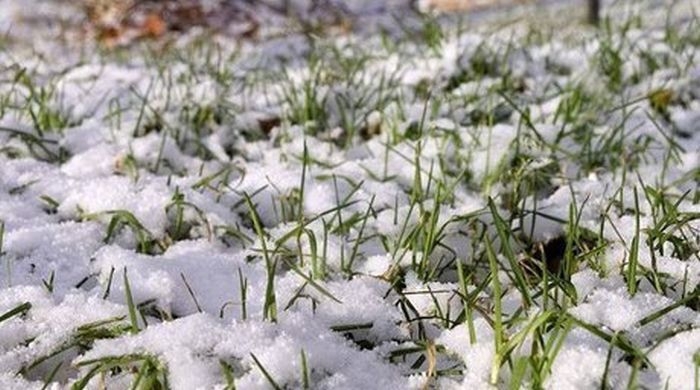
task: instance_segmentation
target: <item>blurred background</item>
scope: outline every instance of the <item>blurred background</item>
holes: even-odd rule
[[[11,36],[32,37],[42,35],[42,30],[50,29],[49,35],[71,41],[93,40],[109,46],[128,44],[137,40],[159,38],[173,32],[186,32],[193,29],[204,30],[244,39],[262,39],[281,34],[300,32],[317,35],[384,32],[394,34],[421,28],[426,17],[436,18],[446,23],[457,20],[473,24],[489,20],[494,15],[501,17],[511,12],[523,16],[523,10],[529,10],[528,16],[535,19],[565,8],[567,17],[594,24],[598,22],[601,7],[600,0],[335,0],[81,0],[77,1],[65,0],[24,1],[0,0],[0,29],[7,38]],[[24,33],[12,34],[24,29]]]

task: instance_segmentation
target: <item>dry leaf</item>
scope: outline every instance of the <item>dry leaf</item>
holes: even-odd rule
[[[157,38],[161,36],[165,33],[167,29],[167,25],[163,19],[159,15],[155,13],[149,13],[146,17],[141,27],[141,36],[146,37],[153,38]]]

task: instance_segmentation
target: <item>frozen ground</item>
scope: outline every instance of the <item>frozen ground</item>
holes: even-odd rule
[[[311,388],[315,389],[644,388],[694,389],[700,381],[700,190],[700,21],[694,1],[606,1],[607,20],[599,31],[579,23],[582,8],[557,2],[467,18],[424,16],[398,2],[347,2],[348,22],[305,8],[305,1],[291,2],[299,13],[283,16],[266,7],[249,8],[262,23],[257,37],[211,36],[201,29],[104,50],[77,26],[82,18],[72,2],[0,0],[0,147],[0,389],[84,388],[201,389]]]

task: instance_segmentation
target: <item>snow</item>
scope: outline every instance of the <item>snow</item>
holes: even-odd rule
[[[700,332],[697,328],[688,332],[679,334],[665,341],[655,350],[650,353],[650,360],[656,366],[661,378],[661,383],[670,388],[684,388],[690,385],[690,378],[695,378],[697,369],[698,353],[697,345],[700,345]]]
[[[137,42],[105,52],[78,27],[80,11],[73,2],[0,0],[0,125],[0,389],[40,389],[56,367],[47,389],[69,388],[108,357],[149,357],[163,365],[171,389],[226,389],[225,365],[231,367],[237,389],[273,388],[263,370],[282,388],[302,388],[307,373],[311,389],[483,389],[509,386],[515,360],[540,352],[536,343],[560,343],[539,384],[550,389],[626,388],[633,373],[643,388],[687,389],[697,382],[700,324],[696,296],[700,279],[697,172],[700,167],[700,72],[696,48],[671,42],[660,1],[603,2],[614,20],[638,14],[645,22],[609,39],[575,23],[551,34],[529,28],[536,5],[473,13],[461,21],[450,15],[438,16],[444,37],[430,48],[416,38],[430,19],[399,1],[328,1],[328,8],[311,6],[311,0],[239,5],[265,22],[256,38],[176,33],[164,48]],[[553,281],[544,299],[536,248],[574,235],[571,275]],[[490,383],[498,351],[494,327],[498,299],[508,341],[540,315],[555,318],[524,338],[500,369],[496,384]],[[88,387],[130,388],[139,363],[129,363],[91,379]],[[350,33],[300,31],[305,21],[338,24],[333,8],[351,15]],[[600,69],[602,45],[620,47],[619,87]],[[680,30],[694,28],[685,18],[697,4],[686,0],[675,2],[672,18]],[[649,360],[635,369],[630,353],[613,340],[626,340]],[[574,8],[564,2],[548,1],[555,24]],[[491,203],[514,234],[505,241],[499,237]],[[488,262],[477,261],[490,247],[497,252],[498,274],[491,276]],[[654,107],[650,93],[671,90],[668,107]],[[531,301],[527,304],[515,271],[521,266]],[[584,117],[600,95],[606,100],[594,119]],[[638,263],[637,283],[629,284],[631,259]],[[474,71],[485,58],[499,63],[491,68]],[[518,111],[504,98],[514,89]],[[289,5],[291,15],[280,15],[273,7]],[[214,9],[220,2],[202,0],[203,9]],[[501,285],[502,297],[494,297],[494,277]],[[467,272],[463,281],[457,277],[457,264]],[[501,252],[510,244],[516,260]],[[131,301],[137,306],[137,318],[130,318]],[[519,385],[534,387],[532,375]]]
[[[489,374],[494,354],[494,345],[490,341],[493,337],[493,332],[491,328],[485,320],[481,318],[477,318],[474,322],[474,327],[476,336],[475,340],[482,340],[475,343],[471,343],[468,329],[466,325],[462,325],[450,330],[444,331],[438,340],[441,343],[452,352],[457,354],[467,367],[467,371],[464,379],[460,386],[471,388],[489,388]]]
[[[547,384],[547,388],[551,389],[566,388],[592,388],[600,386],[600,380],[603,376],[606,362],[605,355],[601,353],[597,350],[584,345],[574,347],[567,347],[559,353],[553,367],[554,374]],[[612,374],[611,382],[616,389],[625,385],[621,380],[625,376]]]

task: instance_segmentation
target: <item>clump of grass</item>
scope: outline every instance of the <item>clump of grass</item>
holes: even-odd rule
[[[111,356],[88,360],[84,360],[77,363],[77,367],[89,367],[89,371],[83,376],[73,383],[72,388],[78,390],[87,388],[91,381],[98,375],[107,375],[111,372],[128,372],[133,373],[133,380],[131,386],[136,389],[165,389],[169,388],[169,384],[167,376],[167,367],[162,363],[156,357],[145,354],[129,354],[131,355]]]
[[[171,225],[166,229],[168,234],[169,241],[179,241],[190,237],[194,234],[193,230],[194,224],[186,219],[185,212],[190,210],[194,213],[198,220],[199,225],[204,228],[204,232],[210,241],[213,237],[213,233],[211,225],[202,209],[195,204],[186,200],[184,195],[177,187],[170,203],[166,206],[165,211],[171,220]]]
[[[47,377],[42,378],[46,383],[50,383],[53,377],[61,370],[65,371],[70,370],[70,361],[78,354],[83,353],[91,349],[95,341],[100,340],[117,338],[128,333],[131,328],[129,324],[124,321],[125,317],[120,316],[78,326],[68,340],[57,346],[49,353],[33,360],[22,367],[19,374],[32,378],[44,372],[48,374]],[[31,305],[24,304],[24,309],[29,310]]]
[[[166,248],[165,244],[154,236],[132,213],[126,210],[111,210],[98,213],[84,215],[82,219],[89,220],[94,220],[106,216],[110,217],[105,236],[103,240],[106,243],[110,243],[123,228],[128,228],[134,234],[137,244],[136,248],[138,253],[153,254],[163,252]]]

